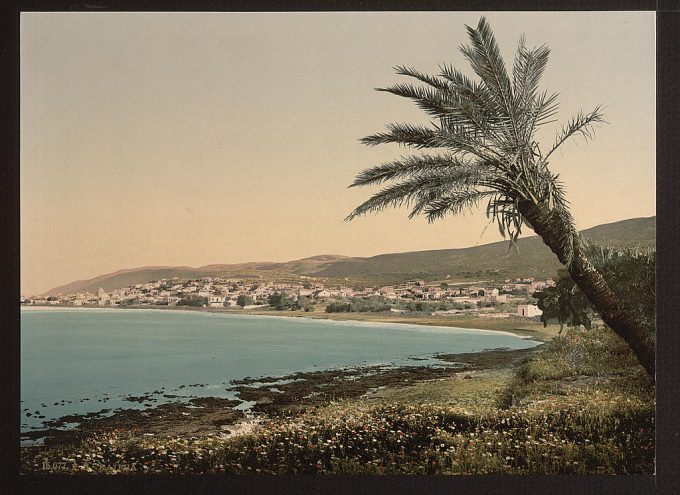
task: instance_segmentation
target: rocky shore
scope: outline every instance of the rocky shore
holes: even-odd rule
[[[122,409],[111,413],[110,409],[79,415],[70,415],[46,422],[46,428],[24,433],[21,438],[31,440],[42,439],[42,445],[27,446],[22,448],[33,450],[51,449],[76,444],[89,437],[112,433],[123,433],[132,437],[144,436],[161,438],[183,436],[200,438],[209,437],[226,438],[250,429],[262,419],[302,413],[309,408],[339,400],[356,398],[428,381],[458,376],[465,378],[480,370],[510,368],[535,352],[538,348],[519,350],[498,349],[475,353],[438,355],[441,366],[410,366],[400,367],[374,366],[299,373],[277,377],[249,378],[233,381],[228,390],[238,392],[238,401],[216,397],[192,397],[187,402],[173,401],[158,405],[149,404],[145,409]],[[127,397],[127,400],[148,403],[147,396]],[[68,425],[78,425],[72,428],[64,429]]]

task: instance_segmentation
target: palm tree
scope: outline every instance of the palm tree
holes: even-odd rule
[[[389,184],[354,210],[346,220],[388,207],[409,206],[409,218],[423,213],[430,222],[486,202],[486,215],[497,224],[502,236],[514,246],[524,224],[534,230],[568,270],[573,280],[597,309],[605,323],[627,342],[653,380],[655,373],[655,350],[653,342],[587,258],[584,243],[574,224],[559,176],[549,170],[549,158],[566,140],[576,135],[592,139],[595,125],[604,121],[600,105],[589,113],[579,112],[560,128],[551,147],[544,153],[535,137],[538,129],[554,120],[558,108],[557,95],[538,90],[539,81],[548,61],[549,51],[547,46],[529,49],[521,37],[510,76],[507,72],[489,23],[482,16],[476,28],[466,26],[471,44],[459,48],[480,80],[475,82],[449,65],[441,65],[438,76],[429,75],[407,67],[395,67],[397,73],[417,80],[420,84],[402,83],[378,90],[415,100],[416,105],[434,118],[430,125],[388,124],[387,131],[364,137],[361,142],[370,146],[387,143],[397,143],[417,150],[436,149],[436,153],[411,155],[364,170],[349,187],[382,184]]]

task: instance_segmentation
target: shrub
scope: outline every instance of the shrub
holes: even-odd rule
[[[177,306],[201,307],[207,305],[208,301],[207,297],[199,296],[188,296],[190,297],[181,299],[177,302]]]
[[[253,304],[254,300],[250,297],[242,294],[237,297],[237,305],[243,307]]]
[[[335,302],[331,302],[325,307],[325,312],[329,313],[346,312],[351,312],[351,303]]]

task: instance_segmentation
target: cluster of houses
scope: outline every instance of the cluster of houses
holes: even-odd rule
[[[535,291],[554,284],[553,280],[537,281],[532,278],[508,280],[493,286],[450,286],[446,283],[438,283],[415,279],[402,284],[360,289],[341,286],[330,288],[319,282],[289,283],[260,283],[214,277],[205,277],[195,280],[164,279],[112,290],[108,292],[101,288],[95,293],[81,292],[65,295],[22,298],[22,305],[52,305],[108,307],[126,305],[164,305],[171,306],[199,297],[205,298],[205,307],[234,307],[247,300],[246,308],[266,305],[273,294],[282,294],[294,300],[322,301],[332,299],[341,299],[380,296],[393,301],[417,300],[428,301],[444,301],[478,305],[482,303],[500,304],[512,301],[522,303]],[[540,310],[533,304],[518,304],[516,314],[520,316],[529,317],[540,315]],[[456,312],[452,310],[437,314]]]

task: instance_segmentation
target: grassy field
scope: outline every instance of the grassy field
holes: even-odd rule
[[[231,439],[174,437],[170,439],[132,438],[122,432],[110,432],[88,439],[79,445],[49,450],[24,449],[21,469],[25,472],[170,473],[291,474],[636,474],[654,472],[654,388],[624,343],[608,330],[600,327],[590,331],[569,329],[518,365],[462,372],[458,376],[378,391],[358,399],[329,403],[302,411],[265,419],[256,432]]]

